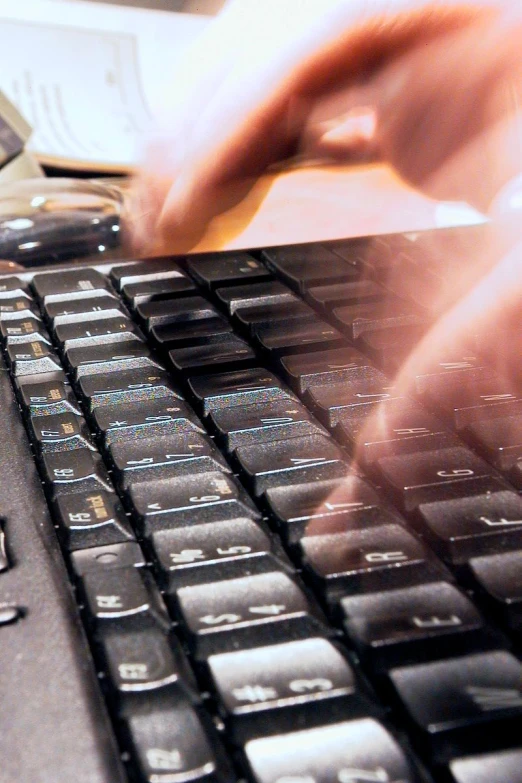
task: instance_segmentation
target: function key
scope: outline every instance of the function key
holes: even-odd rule
[[[225,373],[200,376],[189,379],[189,387],[204,416],[217,409],[246,405],[277,400],[289,400],[294,399],[283,387],[281,382],[272,373],[260,368],[255,368]]]
[[[95,291],[110,291],[110,286],[106,278],[101,273],[94,269],[86,267],[73,270],[67,270],[49,273],[38,273],[34,275],[32,283],[34,290],[39,298],[46,301],[47,297]]]
[[[380,723],[372,718],[362,718],[336,723],[331,725],[276,735],[264,738],[257,738],[246,743],[245,755],[255,783],[277,783],[282,780],[304,780],[316,783],[330,783],[337,780],[346,783],[372,782],[385,783],[421,783],[422,779],[414,769],[398,743]]]
[[[7,346],[7,358],[13,374],[17,376],[41,374],[61,370],[61,363],[50,346],[39,340],[33,342],[12,344]]]
[[[224,254],[206,255],[200,258],[188,258],[187,267],[194,278],[201,284],[213,289],[220,286],[235,285],[239,284],[245,280],[260,282],[271,278],[270,274],[264,265],[246,253],[237,253],[232,255]]]
[[[0,277],[0,299],[6,294],[10,294],[14,291],[22,293],[28,291],[28,284],[20,278],[15,276],[10,276],[6,277]]]
[[[43,452],[52,451],[69,451],[76,448],[85,447],[94,451],[96,448],[92,442],[85,422],[82,417],[70,412],[62,413],[31,418],[29,423],[30,435],[37,449]]]
[[[49,344],[51,343],[48,333],[39,319],[31,318],[9,321],[0,321],[0,334],[7,345],[11,345],[35,341],[40,341]]]
[[[249,737],[270,734],[295,726],[297,717],[300,727],[332,722],[335,716],[349,711],[353,717],[362,708],[354,673],[347,661],[332,643],[323,638],[317,637],[241,651],[229,652],[211,656],[208,660],[208,666],[218,696],[221,713],[231,725],[233,739],[238,743]]]
[[[54,495],[83,491],[97,491],[102,490],[113,491],[108,474],[100,458],[94,455],[92,451],[84,447],[72,450],[73,451],[59,452],[44,452],[41,459],[41,467],[44,480]]]
[[[118,500],[113,494],[102,490],[95,492],[82,492],[61,496],[56,499],[54,506],[54,516],[58,523],[60,535],[64,542],[65,547],[70,551],[91,547],[107,545],[134,540],[134,536],[122,506]]]
[[[462,563],[471,558],[518,548],[522,549],[522,498],[516,493],[505,488],[500,482],[497,486],[491,485],[486,492],[465,497],[437,501],[420,505],[418,511],[418,518],[424,535],[429,538],[431,544],[444,559],[455,564]]]
[[[231,316],[240,308],[245,308],[253,306],[262,306],[272,304],[286,304],[296,301],[296,296],[284,285],[277,281],[269,281],[267,282],[253,283],[249,285],[241,285],[230,287],[216,289],[216,296],[225,307]]]
[[[318,613],[310,604],[304,593],[288,575],[280,570],[200,585],[194,585],[180,588],[176,595],[176,606],[195,657],[199,659],[221,652],[236,650],[240,646],[251,648],[278,641],[289,641],[315,634],[321,635],[324,630]]]
[[[448,582],[433,582],[423,585],[345,597],[340,601],[345,620],[345,627],[348,634],[357,647],[360,655],[379,668],[394,666],[411,661],[431,660],[482,648],[487,639],[484,623],[478,611],[467,597]]]
[[[88,572],[82,576],[82,590],[85,599],[86,609],[92,622],[106,624],[115,621],[120,621],[139,616],[140,620],[155,620],[167,630],[170,626],[164,605],[159,592],[146,569],[131,568],[96,569]]]
[[[22,404],[32,417],[39,416],[44,416],[69,412],[80,414],[80,409],[78,403],[69,386],[61,382],[43,381],[36,383],[19,383],[18,387]]]
[[[167,280],[184,276],[180,269],[173,260],[163,258],[129,263],[113,267],[110,273],[110,277],[117,290],[121,291],[124,286],[145,281],[149,282],[153,280]]]
[[[186,295],[190,293],[196,293],[196,287],[192,280],[182,274],[177,274],[167,279],[148,279],[133,283],[129,283],[123,286],[122,292],[130,307],[135,308],[139,305],[148,302],[171,298],[181,295]]]
[[[234,780],[217,739],[210,730],[206,730],[192,704],[187,700],[179,698],[158,701],[150,699],[133,703],[124,711],[124,719],[131,752],[140,773],[140,780],[150,783],[230,783]]]
[[[441,760],[461,752],[474,752],[479,747],[487,750],[499,745],[517,745],[520,740],[520,728],[522,717],[522,664],[509,652],[500,650],[394,669],[390,673],[390,679],[414,729],[423,743]]]
[[[36,304],[27,296],[5,299],[0,299],[0,322],[13,321],[17,321],[23,319],[29,319],[33,318],[40,319],[39,311]]]

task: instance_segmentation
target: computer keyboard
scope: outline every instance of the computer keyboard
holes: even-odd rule
[[[452,301],[440,256],[429,254],[431,233],[182,258],[69,264],[0,277],[0,330],[4,356],[0,377],[0,692],[1,696],[0,779],[3,783],[233,783],[520,783],[522,776],[522,390],[519,371],[499,374],[487,345],[477,338],[457,348],[445,345],[405,382],[396,373],[437,316],[442,294]],[[439,231],[444,248],[477,247],[483,227]]]

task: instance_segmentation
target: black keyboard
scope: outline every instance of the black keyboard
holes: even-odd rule
[[[233,783],[521,783],[522,777],[522,392],[519,368],[500,376],[484,341],[472,338],[457,349],[446,345],[404,384],[396,382],[397,371],[453,294],[443,275],[457,274],[455,248],[477,247],[482,227],[438,232],[448,262],[430,251],[430,233],[172,259],[67,265],[0,277],[0,328],[4,359],[0,373],[0,706],[0,782],[5,783]]]

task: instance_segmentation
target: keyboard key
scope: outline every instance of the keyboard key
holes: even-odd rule
[[[91,411],[100,406],[110,406],[123,403],[144,402],[150,402],[156,400],[172,400],[177,401],[181,400],[182,396],[172,378],[164,370],[139,368],[132,370],[124,370],[117,372],[102,372],[80,377],[78,383],[78,390],[84,401]]]
[[[220,371],[233,370],[237,368],[254,366],[257,362],[255,353],[247,343],[234,335],[230,335],[227,339],[221,340],[217,343],[183,347],[169,351],[169,359],[174,371],[185,375],[210,372],[215,368]]]
[[[322,245],[309,245],[305,247],[301,246],[276,248],[262,251],[262,258],[269,268],[277,272],[290,287],[302,294],[311,286],[329,281],[334,282],[343,282],[350,274],[352,268],[338,256]]]
[[[522,550],[507,552],[501,554],[481,557],[472,559],[469,564],[471,574],[487,598],[489,603],[493,607],[496,617],[501,616],[506,624],[522,638]]]
[[[296,300],[295,295],[285,286],[281,283],[276,281],[270,281],[245,285],[241,285],[224,288],[218,288],[215,293],[222,304],[231,316],[240,308],[245,308],[253,306],[260,306],[272,304],[285,304],[290,303]]]
[[[99,272],[94,269],[86,267],[82,267],[75,270],[61,270],[60,272],[42,273],[38,273],[34,275],[32,284],[37,296],[46,302],[48,297],[66,294],[71,294],[94,291],[111,291],[110,286],[106,278]]]
[[[486,460],[492,464],[500,471],[508,471],[515,466],[517,461],[522,458],[522,415],[516,416],[496,417],[490,420],[475,421],[467,428],[466,432],[473,444]]]
[[[0,296],[7,294],[9,294],[14,291],[27,292],[28,290],[28,284],[20,278],[16,276],[5,276],[0,279]]]
[[[135,340],[103,345],[92,345],[85,347],[73,347],[68,349],[66,353],[66,360],[76,380],[86,375],[97,375],[119,371],[146,369],[150,372],[163,369],[159,363],[153,358],[146,344],[137,339]]]
[[[303,536],[323,535],[329,533],[336,533],[379,524],[395,523],[401,518],[390,509],[386,508],[373,488],[362,479],[352,474],[345,478],[326,481],[320,481],[270,488],[265,493],[266,502],[280,530],[281,535],[290,543],[296,542]]]
[[[0,333],[6,345],[14,345],[18,343],[24,343],[36,341],[40,341],[49,344],[51,342],[48,334],[41,321],[35,318],[29,318],[25,320],[5,321],[0,321]]]
[[[516,745],[520,739],[520,723],[522,716],[522,664],[510,653],[499,650],[413,666],[404,667],[392,670],[390,674],[391,681],[420,739],[440,758],[481,747],[485,750],[491,749],[500,743]]]
[[[210,421],[216,436],[222,440],[226,449],[229,453],[241,446],[259,444],[275,440],[283,440],[299,436],[324,433],[323,429],[312,421],[311,417],[306,408],[296,401],[286,401],[282,400],[269,403],[234,407],[230,409],[224,408],[213,411],[210,415]]]
[[[407,511],[411,511],[422,503],[439,500],[445,500],[457,496],[481,494],[481,488],[489,489],[489,482],[494,474],[494,470],[468,449],[461,447],[454,447],[408,455],[386,457],[378,460],[377,467],[381,476],[386,482],[398,503]]]
[[[330,783],[334,780],[341,780],[345,783],[357,783],[365,781],[383,783],[421,783],[421,778],[414,769],[396,740],[380,723],[372,718],[363,718],[336,723],[331,725],[261,738],[257,738],[246,743],[245,754],[255,783],[276,783],[283,780],[305,780],[316,783]]]
[[[101,345],[107,343],[124,342],[137,337],[142,338],[141,331],[127,318],[122,316],[118,318],[108,318],[85,322],[64,323],[57,326],[54,330],[54,336],[61,347],[66,350],[72,347]]]
[[[328,312],[337,307],[343,305],[354,304],[360,302],[369,302],[382,300],[386,294],[386,290],[377,283],[372,280],[355,280],[347,282],[343,278],[340,282],[332,284],[323,284],[309,288],[306,294],[306,298],[312,305],[320,310]]]
[[[82,589],[86,604],[86,609],[92,622],[100,623],[117,622],[118,627],[123,630],[126,626],[121,621],[139,616],[140,620],[154,620],[167,631],[170,626],[160,594],[149,573],[144,569],[129,567],[92,570],[82,575]]]
[[[125,488],[137,483],[154,479],[165,479],[214,471],[230,472],[228,465],[210,439],[197,433],[188,433],[166,434],[160,437],[133,441],[125,440],[110,444],[108,451],[115,481]]]
[[[279,400],[289,401],[294,398],[283,387],[281,382],[271,373],[260,368],[254,368],[227,373],[195,377],[189,379],[189,387],[203,416],[207,416],[212,411],[225,408]]]
[[[271,487],[339,477],[346,475],[349,469],[342,452],[330,437],[322,435],[313,435],[305,437],[293,438],[289,440],[268,442],[257,445],[239,447],[236,452],[236,459],[245,482],[249,485],[256,496],[262,495],[266,489]]]
[[[405,362],[424,336],[427,327],[423,325],[410,325],[396,326],[364,332],[357,341],[358,347],[384,372],[394,377],[403,366]],[[408,387],[408,392],[413,392],[413,388]]]
[[[134,535],[122,506],[113,494],[101,490],[97,492],[81,492],[58,497],[55,501],[54,508],[54,518],[58,522],[60,536],[67,550],[72,551],[85,548],[107,545],[134,540]]]
[[[358,411],[372,413],[370,409],[403,399],[401,390],[393,385],[388,379],[376,370],[366,375],[350,377],[343,381],[329,385],[313,386],[308,389],[304,397],[305,401],[311,408],[315,414],[328,428],[332,429],[346,416],[350,417]]]
[[[380,302],[370,302],[339,307],[333,310],[333,316],[336,324],[341,331],[347,334],[350,339],[355,341],[365,332],[389,327],[420,324],[422,320],[421,316],[408,304],[401,300],[390,297]]]
[[[194,321],[180,322],[164,326],[153,327],[151,331],[152,338],[160,349],[171,347],[181,348],[193,345],[205,345],[209,343],[215,343],[226,342],[232,333],[232,326],[221,316],[216,316]]]
[[[278,641],[294,640],[315,633],[321,634],[324,630],[317,611],[310,604],[304,593],[288,575],[280,570],[201,585],[196,585],[180,588],[176,595],[176,605],[193,653],[197,659],[221,652],[236,650],[239,645],[248,648]]]
[[[42,381],[37,383],[19,383],[18,390],[22,404],[31,417],[52,415],[69,412],[80,415],[80,409],[78,403],[69,386],[64,383],[49,381]]]
[[[210,656],[208,666],[217,693],[222,714],[230,721],[233,739],[241,744],[246,738],[293,728],[297,719],[301,728],[332,721],[335,715],[339,716],[349,710],[351,715],[361,710],[357,685],[352,668],[333,644],[324,638],[316,637],[242,651],[236,651]]]
[[[43,452],[41,459],[41,467],[44,480],[48,485],[54,495],[75,492],[91,491],[95,492],[103,489],[111,492],[112,488],[108,474],[100,458],[87,448],[81,447],[71,451],[59,452]]]
[[[68,451],[83,447],[96,451],[96,448],[91,439],[85,420],[74,413],[66,412],[58,414],[30,418],[29,425],[30,435],[36,448],[43,452]]]
[[[245,280],[258,282],[268,280],[272,277],[266,267],[247,253],[236,253],[232,255],[215,254],[203,256],[202,258],[189,258],[187,268],[194,278],[201,284],[211,289],[221,286],[241,284]]]
[[[7,358],[13,374],[17,377],[27,375],[33,375],[53,372],[61,369],[61,365],[58,358],[50,346],[39,340],[33,342],[12,344],[7,346]]]
[[[454,564],[463,563],[471,558],[512,549],[522,548],[522,499],[518,494],[499,485],[495,490],[492,486],[486,493],[423,504],[419,506],[418,516],[422,526],[422,531],[442,558]]]
[[[177,434],[184,432],[205,432],[201,423],[190,408],[184,403],[176,399],[166,397],[162,398],[128,403],[123,401],[116,405],[101,405],[93,409],[92,420],[97,433],[102,437],[106,445],[113,443],[134,441],[138,439]]]
[[[39,319],[39,314],[37,305],[25,295],[21,297],[2,299],[0,297],[0,322],[16,321],[24,319],[28,319],[32,318]]]
[[[427,361],[414,367],[410,377],[415,386],[416,392],[421,395],[425,394],[432,388],[444,388],[446,384],[457,385],[462,381],[467,382],[475,378],[482,378],[487,371],[483,357],[479,357],[471,350],[462,349],[458,350],[451,348],[441,348],[441,353]]]
[[[234,778],[229,772],[227,764],[223,762],[215,738],[211,742],[193,706],[187,701],[179,699],[167,699],[160,702],[149,700],[131,706],[125,713],[125,721],[133,755],[136,761],[142,780],[152,783],[230,783]]]
[[[145,325],[148,331],[155,327],[179,323],[186,323],[203,319],[212,318],[218,315],[216,308],[205,299],[199,296],[172,299],[148,301],[138,305],[136,309],[137,316]]]
[[[328,386],[354,379],[358,380],[367,376],[371,377],[375,370],[370,364],[367,357],[354,348],[345,345],[345,347],[310,353],[281,356],[280,363],[284,374],[288,382],[296,392],[301,395],[309,388],[315,386]]]
[[[80,577],[93,571],[134,568],[143,568],[146,563],[140,546],[135,542],[125,542],[108,545],[95,546],[71,552],[70,558],[76,575]]]
[[[225,577],[242,575],[246,569],[255,569],[261,565],[264,570],[273,570],[275,563],[271,556],[274,552],[274,545],[262,527],[251,518],[238,518],[229,520],[215,521],[210,523],[157,531],[151,535],[151,544],[167,590],[185,585],[216,581]]]
[[[184,275],[172,259],[149,259],[144,261],[114,266],[111,270],[110,277],[117,290],[121,291],[126,285],[157,280],[173,280]]]
[[[43,307],[48,319],[52,321],[54,325],[87,321],[94,317],[98,318],[117,317],[127,311],[111,292],[93,295],[92,293],[57,299],[49,302]]]
[[[350,595],[395,587],[405,587],[439,579],[443,574],[443,568],[428,550],[410,533],[395,523],[385,526],[351,530],[347,532],[327,535],[306,536],[300,540],[299,545],[304,565],[321,590],[341,592]]]
[[[316,318],[309,321],[291,321],[287,324],[278,323],[256,329],[255,333],[256,341],[260,349],[268,353],[271,357],[283,353],[297,353],[312,350],[322,350],[336,347],[343,344],[344,338],[340,332],[329,324]]]
[[[426,397],[429,405],[450,420],[452,424],[457,430],[461,430],[476,420],[513,415],[522,413],[522,395],[517,392],[513,385],[501,379],[493,377],[480,378],[467,376],[465,380],[461,378],[458,384],[452,385],[443,384],[443,388],[433,387],[426,392]]]
[[[445,582],[432,582],[427,584],[399,589],[375,592],[364,595],[354,595],[341,599],[341,605],[346,631],[362,657],[378,668],[394,666],[411,661],[420,661],[445,657],[483,647],[486,637],[484,622],[471,601],[452,584]]]
[[[370,406],[369,412],[357,410],[362,406],[358,406],[351,416],[348,410],[334,430],[338,439],[361,464],[370,465],[385,456],[425,451],[459,445],[459,440],[436,418],[410,400],[398,399],[390,403],[379,406]]]
[[[269,327],[275,324],[286,324],[295,321],[304,321],[315,317],[315,311],[300,299],[295,298],[279,303],[254,303],[249,306],[239,307],[234,311],[234,319],[240,328],[252,336],[261,328]]]
[[[150,623],[142,623],[138,629],[122,629],[113,627],[100,629],[99,635],[104,660],[112,686],[123,696],[127,694],[143,694],[150,702],[159,691],[174,691],[173,696],[184,696],[196,701],[193,678],[179,642],[173,637],[168,637],[162,629]],[[130,572],[136,574],[136,569]]]
[[[156,530],[191,524],[259,515],[248,496],[232,478],[221,472],[211,472],[189,477],[150,481],[130,486],[129,495],[136,521],[148,536]]]
[[[178,273],[174,273],[174,276],[168,279],[148,279],[133,283],[129,283],[123,286],[122,292],[130,307],[135,309],[142,303],[172,298],[178,296],[196,293],[196,286],[189,278]]]
[[[449,765],[452,776],[452,783],[493,783],[522,783],[522,749],[498,751],[490,754],[481,754],[453,760]]]

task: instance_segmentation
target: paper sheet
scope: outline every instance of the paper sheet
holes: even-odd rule
[[[127,170],[135,164],[144,140],[154,127],[155,110],[160,104],[166,81],[165,73],[174,73],[177,58],[208,21],[205,17],[81,2],[55,2],[51,0],[23,0],[23,4],[13,4],[11,0],[0,0],[0,26],[2,41],[0,52],[0,86],[26,117],[35,130],[28,146],[41,160],[67,167],[110,171]]]

